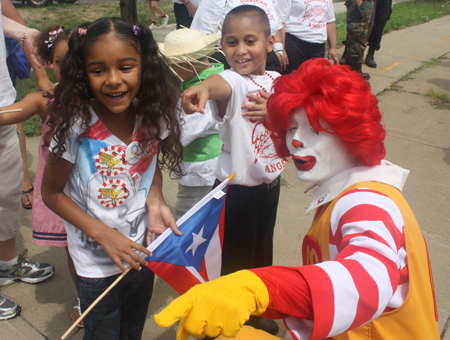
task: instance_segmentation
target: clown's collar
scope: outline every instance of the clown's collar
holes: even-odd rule
[[[320,206],[332,201],[344,190],[350,186],[357,183],[367,181],[373,181],[383,183],[394,187],[401,191],[409,174],[409,171],[393,164],[386,160],[382,160],[379,166],[367,167],[360,166],[356,167],[353,167],[338,173],[318,186],[316,183],[310,185],[305,191],[305,193],[317,186],[313,194],[312,202],[305,215]]]

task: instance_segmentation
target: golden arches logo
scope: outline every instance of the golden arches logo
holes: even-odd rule
[[[315,249],[310,249],[309,245],[308,244],[306,251],[306,264],[309,265],[315,264],[319,263],[319,257]]]

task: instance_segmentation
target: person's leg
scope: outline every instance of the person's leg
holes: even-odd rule
[[[286,70],[281,74],[288,74],[295,70],[297,70],[304,61],[308,60],[307,49],[305,42],[286,32],[285,45],[285,50],[288,57],[289,63],[286,67]]]
[[[149,12],[150,17],[151,19],[151,23],[150,28],[153,29],[157,27],[156,22],[156,17],[155,12],[152,6],[153,1],[152,0],[148,0]]]
[[[142,333],[146,319],[148,307],[153,293],[154,273],[147,267],[143,267],[140,271],[133,270],[124,277],[124,290],[121,305],[121,314],[122,318],[121,323],[121,329],[120,340],[137,340],[141,339]]]
[[[80,317],[81,313],[81,309],[79,296],[77,283],[76,282],[75,273],[75,269],[73,261],[68,249],[67,245],[65,248],[66,252],[69,272],[74,283],[75,287],[77,291],[77,304],[73,309],[70,315],[70,317],[74,322]],[[81,321],[78,326],[80,327],[84,327],[83,322],[84,321]]]
[[[152,0],[151,3],[151,8],[152,8],[154,12],[158,13],[160,16],[164,16],[165,15],[163,10],[158,6],[158,1]]]
[[[123,283],[121,279],[114,288],[109,291],[87,315],[84,319],[84,326],[85,332],[83,340],[100,340],[104,339],[113,340],[120,340],[121,314],[121,304],[123,288]],[[80,295],[81,311],[83,312],[111,285],[117,278],[119,274],[104,278],[92,278],[80,277],[75,273],[78,290]]]
[[[185,27],[190,28],[191,25],[193,20],[193,17],[189,15],[189,12],[185,4],[174,3],[174,13],[176,20],[176,29],[181,29],[179,28]]]
[[[260,189],[258,195],[253,199],[258,199],[260,202],[260,212],[256,242],[255,247],[255,260],[252,268],[271,266],[273,261],[273,238],[277,212],[280,190],[280,181],[278,178],[278,183],[273,188],[267,189]],[[265,319],[258,316],[252,316],[245,324],[255,328],[263,330],[268,333],[274,335],[278,333],[279,329],[278,324],[273,320]]]
[[[374,59],[374,53],[380,49],[381,45],[380,46],[384,28],[386,24],[389,19],[392,12],[392,0],[377,0],[373,27],[370,35],[368,39],[368,44],[369,48],[364,62],[368,66],[376,69],[377,65]]]
[[[162,23],[162,27],[164,27],[167,25],[169,18],[164,12],[158,5],[158,1],[154,0],[150,1],[150,5],[154,12],[158,13],[161,17]],[[152,20],[153,22],[153,19]]]
[[[252,188],[238,185],[228,185],[227,194],[225,205],[224,236],[223,243],[221,275],[229,274],[240,270],[253,268],[255,252],[255,243],[257,235],[257,224],[259,212],[258,203],[254,201],[252,193]]]
[[[262,203],[261,201],[260,221],[258,225],[258,233],[256,241],[255,259],[254,268],[263,267],[272,265],[273,255],[273,238],[276,221],[280,190],[280,179],[278,182],[272,189],[262,189],[260,194]]]
[[[182,216],[198,202],[211,191],[212,187],[210,186],[185,186],[178,183],[178,190],[175,211],[174,216],[176,220],[180,219]]]
[[[0,182],[2,186],[2,190],[0,190],[0,286],[3,280],[1,270],[8,269],[11,265],[10,261],[14,261],[13,266],[17,261],[17,256],[15,244],[16,236],[19,230],[20,226],[21,196],[23,179],[23,168],[22,159],[20,155],[20,149],[19,142],[16,136],[16,132],[11,130],[12,140],[7,143],[10,145],[0,145],[0,152],[1,159],[0,166]]]
[[[17,256],[15,244],[15,235],[14,237],[8,240],[4,240],[0,241],[0,262],[8,262],[16,258],[17,258]],[[0,269],[2,269],[1,266]]]
[[[323,44],[310,44],[309,49],[309,54],[310,58],[308,59],[317,58],[325,58],[325,43],[321,43]]]
[[[346,1],[347,11],[347,35],[346,50],[348,54],[348,58],[347,63],[351,65],[352,70],[362,73],[362,67],[364,51],[366,46],[368,37],[373,24],[375,5],[374,0],[365,0],[359,8],[351,1]],[[370,78],[367,74],[366,79]]]
[[[28,171],[26,151],[26,143],[25,134],[21,124],[17,124],[17,129],[19,133],[19,140],[21,155],[23,162],[23,174],[22,197],[22,207],[28,210],[32,208],[33,202],[34,192],[34,188],[32,182],[28,176]]]
[[[277,71],[278,73],[278,69],[280,62],[275,52],[272,51],[268,53],[266,59],[266,66],[265,70],[270,71]]]

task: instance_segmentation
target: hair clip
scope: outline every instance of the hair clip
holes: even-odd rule
[[[137,25],[133,25],[133,29],[132,27],[133,33],[137,36],[139,36],[139,26]]]
[[[63,33],[63,28],[65,27],[56,26],[55,30],[51,31],[48,33],[50,37],[48,38],[50,39],[44,41],[47,45],[48,50],[50,50],[53,45],[56,38],[60,33]]]
[[[85,36],[87,32],[87,29],[79,28],[78,31],[79,36]]]

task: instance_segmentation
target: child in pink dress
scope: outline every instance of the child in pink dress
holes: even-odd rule
[[[65,247],[67,251],[67,236],[62,218],[49,209],[42,200],[41,191],[42,178],[49,151],[44,142],[44,136],[51,127],[47,124],[48,118],[47,114],[49,106],[53,100],[53,95],[47,91],[38,91],[28,95],[22,100],[12,105],[2,108],[1,111],[20,109],[22,111],[5,113],[0,115],[0,126],[13,124],[22,122],[37,114],[42,118],[42,137],[40,141],[37,167],[35,179],[35,192],[32,213],[33,244],[45,246]],[[59,71],[61,63],[68,49],[68,41],[71,30],[64,30],[58,26],[53,26],[41,31],[41,35],[36,40],[36,46],[40,60],[45,65],[54,70],[57,81],[59,81],[60,75]],[[73,262],[68,252],[67,253],[69,270],[72,277],[74,280],[74,269]],[[75,322],[80,314],[78,304],[71,313],[71,317]]]

